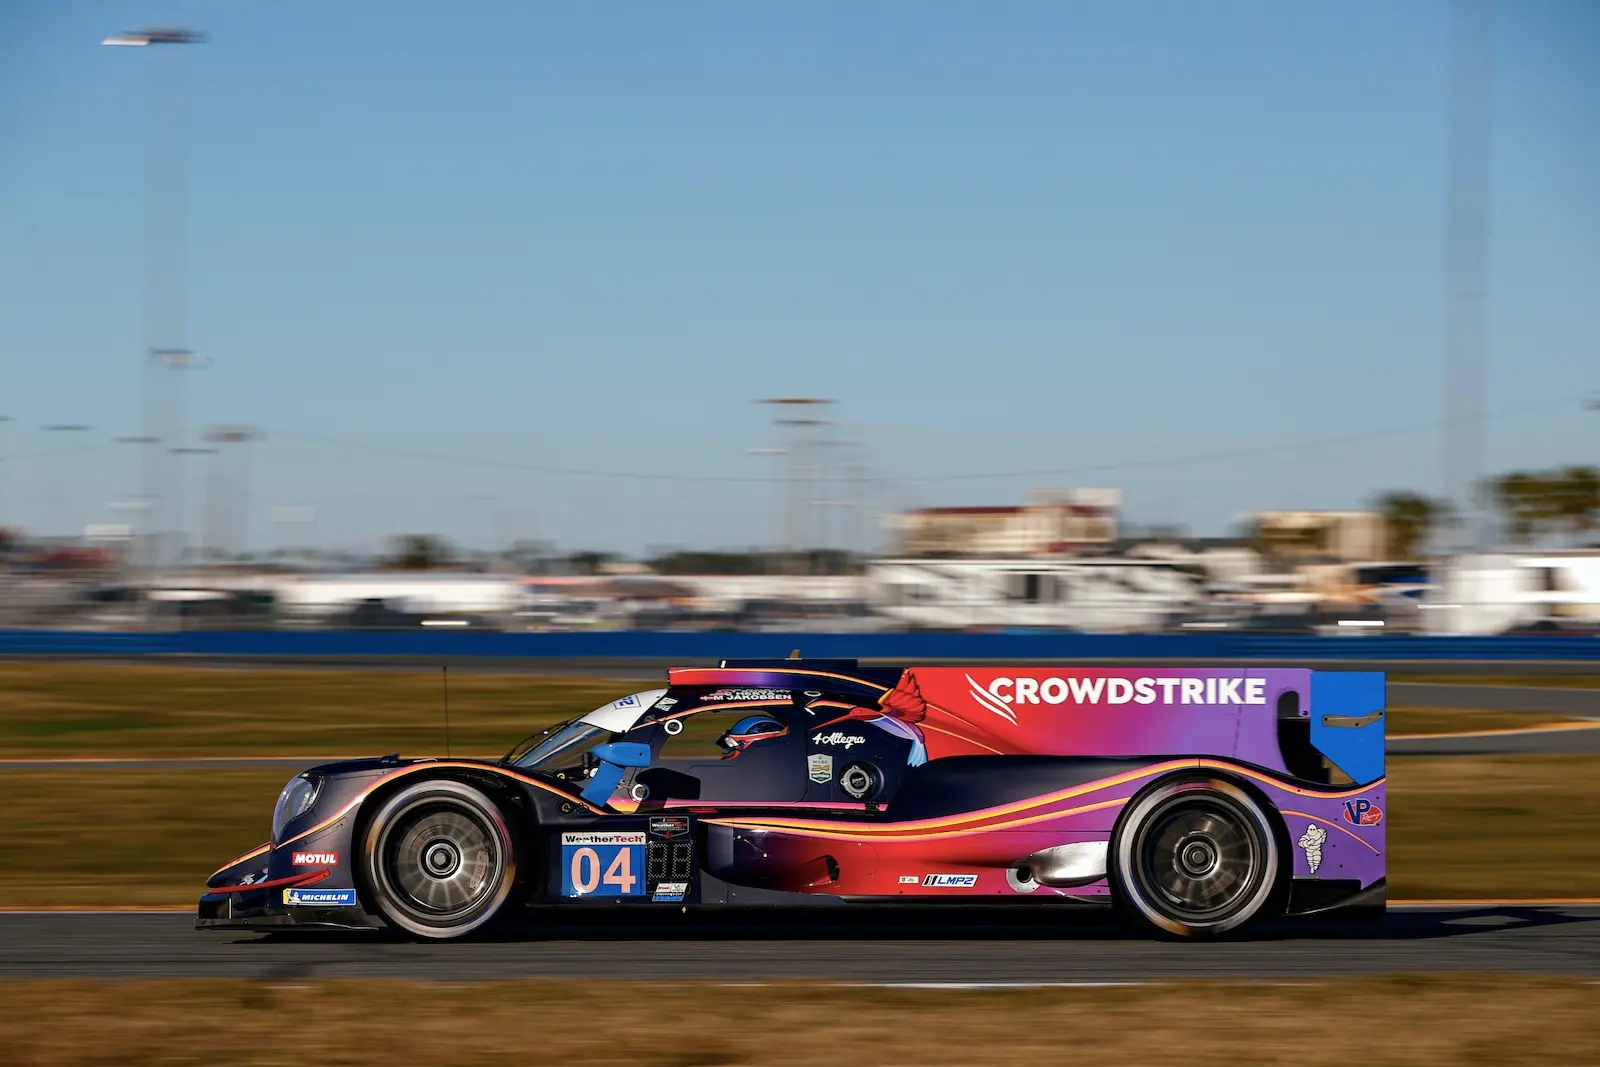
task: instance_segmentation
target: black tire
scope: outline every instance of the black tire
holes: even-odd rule
[[[460,938],[484,927],[494,919],[510,895],[516,880],[516,846],[503,812],[484,793],[462,782],[439,779],[416,783],[387,799],[368,823],[363,842],[364,885],[374,906],[391,925],[415,936],[434,939]]]
[[[1278,879],[1280,849],[1270,818],[1255,799],[1230,781],[1208,778],[1165,781],[1136,799],[1125,813],[1113,845],[1115,891],[1125,914],[1142,924],[1179,937],[1197,939],[1217,937],[1238,930],[1268,911]]]

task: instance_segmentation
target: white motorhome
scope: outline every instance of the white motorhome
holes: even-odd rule
[[[1128,631],[1159,628],[1173,614],[1190,608],[1202,599],[1205,581],[1196,568],[1159,560],[1112,558],[1046,560],[910,558],[871,561],[865,571],[866,599],[874,611],[916,628],[953,630],[978,627],[1057,628],[1102,632]]]
[[[281,612],[292,621],[311,621],[323,619],[376,600],[391,609],[411,613],[437,612],[482,615],[510,614],[525,603],[529,596],[520,577],[482,574],[424,574],[374,573],[370,574],[297,576],[281,580],[275,590]]]
[[[1427,632],[1442,635],[1491,635],[1541,624],[1600,624],[1600,550],[1577,550],[1518,555],[1503,554],[1456,557],[1437,567],[1424,612]]]

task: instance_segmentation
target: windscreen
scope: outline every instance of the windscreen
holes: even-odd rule
[[[533,736],[513,751],[506,761],[510,765],[523,770],[535,770],[549,773],[582,766],[584,754],[594,746],[606,742],[615,736],[610,730],[582,721],[574,721]]]

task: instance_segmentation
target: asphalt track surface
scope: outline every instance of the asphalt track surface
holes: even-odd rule
[[[864,909],[845,916],[784,913],[678,915],[570,920],[558,929],[534,924],[496,939],[444,944],[407,942],[384,934],[256,934],[194,930],[190,915],[175,913],[12,913],[0,915],[0,978],[80,978],[229,977],[281,982],[363,977],[464,981],[522,978],[684,980],[756,982],[799,979],[880,984],[1030,984],[1135,981],[1206,977],[1298,978],[1404,972],[1480,972],[1600,975],[1600,905],[1477,905],[1395,907],[1380,924],[1280,924],[1263,927],[1246,939],[1216,943],[1173,943],[1127,933],[1101,915],[1041,916],[1034,910],[919,914],[900,909]]]

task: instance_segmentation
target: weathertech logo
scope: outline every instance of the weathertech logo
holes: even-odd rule
[[[1265,679],[1169,677],[1110,678],[1098,677],[995,678],[985,686],[967,674],[971,695],[980,705],[1014,725],[1018,722],[1013,705],[1059,705],[1070,702],[1079,706],[1136,704],[1223,705],[1266,704]]]
[[[335,852],[297,852],[292,853],[291,863],[295,866],[323,866],[328,867],[337,866],[339,862],[339,854]]]

